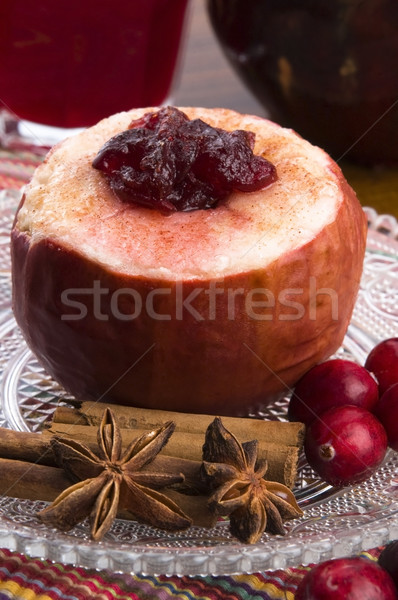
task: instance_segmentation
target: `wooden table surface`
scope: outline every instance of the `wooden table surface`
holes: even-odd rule
[[[267,113],[247,89],[235,73],[224,55],[212,30],[206,10],[206,0],[191,0],[191,9],[187,25],[185,46],[172,100],[175,105],[184,106],[222,107],[229,108],[245,113],[250,113],[266,117]],[[348,180],[355,190],[362,204],[373,207],[380,213],[392,214],[398,218],[398,169],[385,168],[369,169],[342,162],[341,167]]]

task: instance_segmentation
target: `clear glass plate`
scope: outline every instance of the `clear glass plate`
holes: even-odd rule
[[[191,528],[183,533],[171,534],[131,521],[117,520],[103,542],[91,542],[87,523],[82,523],[65,535],[40,523],[35,516],[45,503],[0,497],[0,546],[34,556],[90,568],[108,568],[114,571],[151,574],[216,575],[263,571],[350,555],[385,543],[398,537],[398,453],[389,452],[383,465],[374,476],[362,484],[345,490],[337,490],[320,480],[302,457],[295,492],[305,516],[287,524],[285,537],[264,535],[256,545],[240,544],[228,534],[228,523],[220,522],[212,529]],[[45,372],[28,349],[14,320],[10,305],[10,278],[9,233],[19,196],[16,192],[3,191],[0,197],[0,425],[18,430],[40,431],[60,401],[68,404],[68,395]],[[361,363],[375,343],[385,338],[398,336],[398,223],[389,215],[379,216],[373,209],[366,209],[369,223],[368,243],[360,292],[349,329],[337,356],[351,358]],[[267,409],[264,418],[285,420],[288,399],[284,398]]]

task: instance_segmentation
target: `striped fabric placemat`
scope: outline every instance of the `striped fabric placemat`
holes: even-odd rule
[[[293,600],[295,591],[300,581],[310,567],[302,567],[251,574],[231,576],[181,577],[173,576],[155,576],[120,574],[107,571],[87,570],[44,560],[31,559],[23,555],[5,550],[0,550],[0,600],[12,599],[23,600],[156,600]],[[360,555],[373,560],[380,554],[380,548]]]

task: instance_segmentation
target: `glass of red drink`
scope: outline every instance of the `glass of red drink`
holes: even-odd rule
[[[49,145],[78,128],[89,126],[110,114],[135,107],[158,106],[169,102],[180,49],[188,0],[0,0],[0,143],[6,146],[23,146],[25,141],[34,146]]]

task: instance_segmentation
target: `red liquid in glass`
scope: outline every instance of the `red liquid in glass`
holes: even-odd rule
[[[59,127],[79,127],[91,125],[110,114],[135,107],[160,105],[168,98],[176,63],[187,0],[0,0],[0,104],[22,119]]]

